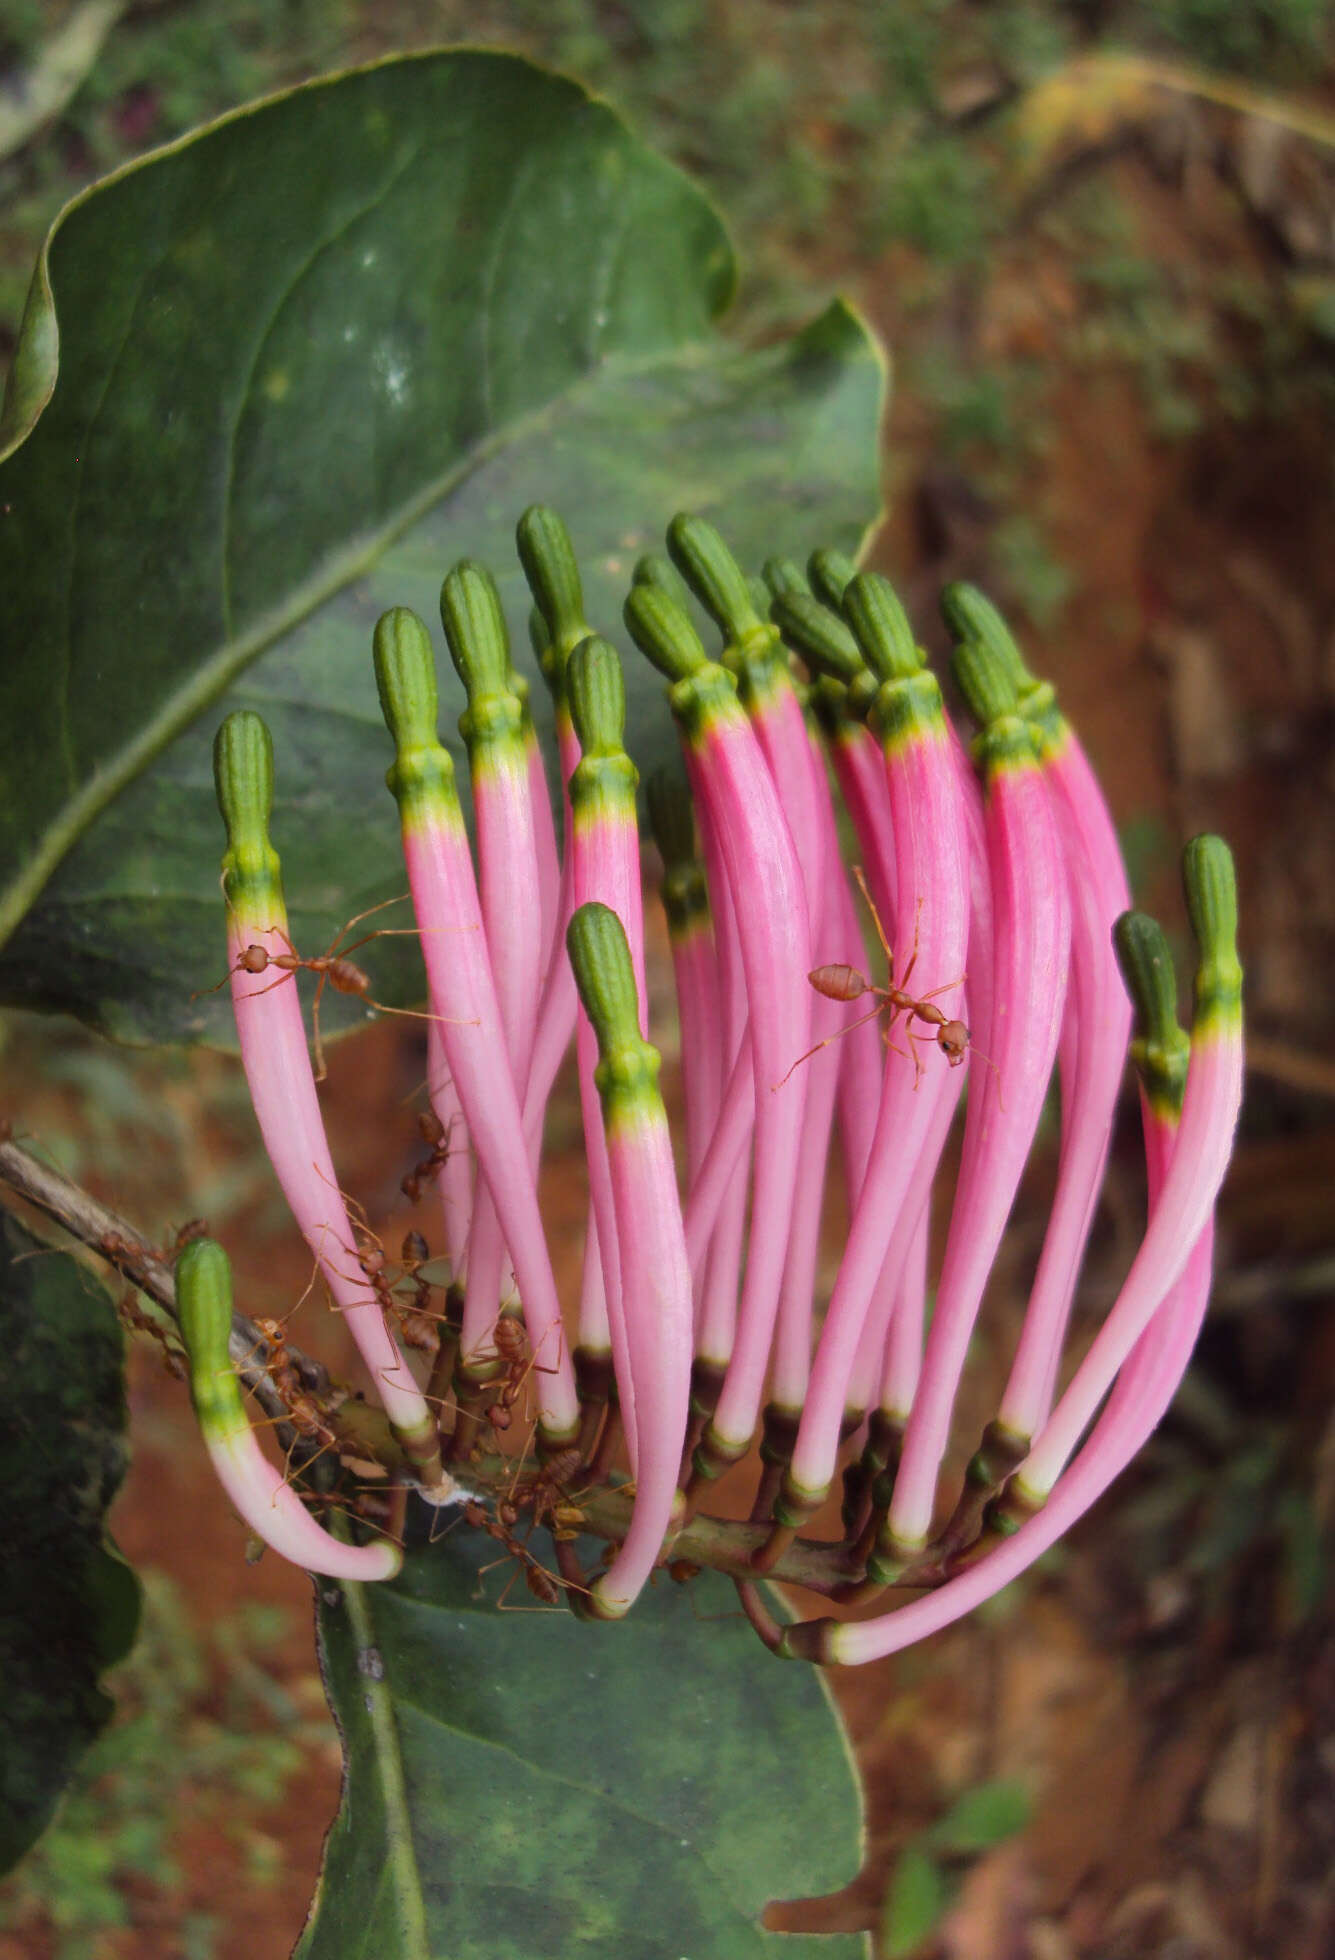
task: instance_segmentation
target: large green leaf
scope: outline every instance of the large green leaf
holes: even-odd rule
[[[224,711],[253,704],[274,724],[280,781],[275,823],[299,945],[318,952],[350,914],[401,887],[369,659],[370,627],[384,605],[404,601],[432,617],[441,573],[465,553],[494,563],[525,655],[527,602],[513,568],[512,523],[529,501],[563,507],[586,565],[594,623],[615,627],[631,563],[681,505],[711,512],[747,558],[824,539],[854,549],[875,514],[882,362],[865,328],[839,304],[789,342],[747,355],[712,331],[734,281],[728,238],[704,196],[573,83],[501,54],[459,51],[393,61],[294,91],[216,124],[109,180],[67,208],[39,265],[5,406],[10,458],[0,469],[0,579],[10,619],[0,677],[0,939],[0,999],[68,1009],[121,1035],[155,1038],[224,1034],[226,996],[191,1004],[190,992],[218,978],[222,941],[208,744]],[[657,679],[633,666],[630,745],[643,765],[671,738]],[[376,984],[390,1000],[412,994],[410,950],[391,940]]]
[[[68,1254],[43,1247],[0,1209],[0,1350],[6,1361],[0,1380],[0,1543],[3,1547],[4,1585],[0,1592],[0,1871],[7,1870],[42,1831],[73,1768],[111,1714],[112,1704],[97,1684],[100,1673],[128,1652],[138,1617],[138,1586],[131,1571],[104,1541],[103,1516],[122,1478],[126,1461],[121,1331],[108,1296]]]
[[[519,1960],[616,1955],[622,1960],[851,1960],[867,1950],[862,1936],[783,1935],[764,1931],[758,1917],[769,1899],[828,1891],[852,1878],[863,1852],[860,1801],[842,1731],[817,1671],[775,1662],[740,1618],[731,1586],[707,1574],[685,1593],[662,1577],[619,1626],[585,1625],[564,1612],[497,1611],[504,1573],[478,1577],[497,1547],[462,1526],[434,1548],[414,1554],[392,1587],[322,1586],[319,1616],[323,1669],[345,1745],[345,1788],[298,1960]]]

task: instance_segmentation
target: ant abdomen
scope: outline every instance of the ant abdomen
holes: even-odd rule
[[[837,963],[819,967],[809,972],[807,977],[811,986],[824,997],[841,1002],[851,1002],[861,997],[870,988],[866,977],[848,964]]]

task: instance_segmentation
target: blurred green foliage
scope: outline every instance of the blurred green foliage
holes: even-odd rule
[[[308,1762],[311,1748],[334,1747],[334,1731],[313,1675],[310,1698],[296,1696],[271,1670],[272,1650],[287,1631],[285,1610],[250,1605],[216,1621],[204,1638],[191,1623],[174,1588],[162,1575],[144,1572],[145,1603],[140,1635],[132,1655],[107,1681],[119,1707],[116,1718],[87,1754],[50,1828],[0,1890],[0,1928],[26,1934],[49,1928],[55,1960],[97,1960],[107,1934],[134,1924],[134,1897],[154,1894],[179,1902],[186,1883],[176,1838],[181,1826],[205,1823],[235,1846],[239,1883],[255,1889],[273,1885],[280,1872],[280,1845],[263,1829],[262,1814],[279,1803]],[[209,1915],[185,1913],[179,1925],[182,1955],[211,1960],[219,1927]]]
[[[915,1836],[902,1849],[891,1874],[882,1911],[881,1940],[885,1960],[904,1960],[923,1949],[949,1909],[965,1865],[971,1860],[1025,1832],[1032,1816],[1032,1801],[1026,1786],[1013,1779],[996,1779],[964,1789],[935,1824]]]

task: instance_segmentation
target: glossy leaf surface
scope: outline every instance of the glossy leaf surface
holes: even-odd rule
[[[730,244],[708,200],[575,84],[504,55],[462,50],[403,59],[296,89],[186,138],[77,199],[54,228],[35,283],[6,401],[0,473],[0,580],[10,611],[0,672],[0,937],[0,998],[71,1011],[118,1034],[147,1039],[229,1035],[225,997],[189,999],[220,977],[219,828],[209,773],[210,736],[230,708],[256,706],[272,722],[279,766],[274,824],[298,946],[315,954],[354,912],[402,888],[369,653],[371,625],[385,605],[406,602],[432,621],[442,573],[464,554],[488,560],[502,579],[522,664],[532,674],[512,525],[534,500],[564,509],[586,567],[590,619],[614,630],[633,560],[683,504],[712,514],[748,561],[822,540],[854,549],[878,510],[876,447],[883,370],[865,328],[838,304],[792,341],[747,355],[713,331],[734,281]],[[643,767],[673,738],[656,677],[632,664],[629,744]],[[370,949],[377,992],[393,1002],[413,996],[420,967],[408,941]],[[449,734],[462,700],[449,670],[441,717]]]
[[[481,1574],[499,1548],[461,1524],[441,1544],[413,1555],[392,1587],[321,1587],[322,1665],[345,1743],[346,1785],[299,1960],[532,1960],[533,1955],[623,1954],[626,1960],[853,1960],[867,1951],[862,1937],[767,1933],[758,1922],[770,1898],[825,1892],[851,1879],[862,1857],[861,1818],[852,1765],[838,1720],[817,1671],[773,1661],[737,1614],[732,1587],[707,1575],[683,1591],[662,1576],[620,1625],[585,1625],[565,1611],[496,1610],[512,1568]],[[533,1605],[520,1580],[506,1604]]]

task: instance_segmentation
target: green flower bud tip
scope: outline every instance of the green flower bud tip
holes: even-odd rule
[[[489,696],[508,693],[511,668],[508,634],[499,595],[490,572],[483,566],[467,559],[455,566],[444,580],[440,600],[441,617],[452,660],[469,696],[470,706]]]
[[[627,1041],[638,1039],[638,999],[628,941],[620,918],[608,907],[596,901],[577,907],[567,929],[567,945],[580,997],[597,1036],[602,1053]]]
[[[571,715],[584,758],[624,754],[626,695],[622,664],[616,651],[605,639],[589,635],[573,650],[567,667],[566,680]]]
[[[1183,852],[1183,875],[1188,915],[1201,954],[1195,980],[1196,1015],[1199,1020],[1219,1014],[1233,1016],[1240,1011],[1243,974],[1236,945],[1238,918],[1236,879],[1231,851],[1220,837],[1204,833],[1189,841]]]
[[[763,568],[763,580],[772,599],[776,599],[786,594],[809,594],[810,588],[805,575],[795,560],[782,557],[771,557],[765,561]]]
[[[1026,667],[1014,637],[997,607],[974,586],[961,581],[947,585],[940,596],[940,608],[946,624],[957,642],[978,642],[986,647],[994,666],[1008,679],[1012,692],[1019,695],[1038,685],[1036,678]]]
[[[282,903],[279,859],[268,837],[268,820],[272,807],[274,783],[272,736],[262,718],[251,710],[237,710],[227,717],[215,735],[213,759],[216,794],[228,838],[223,863],[226,897],[233,910],[248,903],[272,915],[272,922],[281,924]]]
[[[581,579],[570,535],[561,517],[552,509],[534,504],[519,519],[516,533],[519,558],[535,601],[546,627],[548,640],[568,648],[587,635]]]
[[[686,612],[667,592],[657,585],[639,584],[633,586],[624,606],[625,623],[635,643],[658,670],[674,683],[688,679],[708,662],[705,650]]]
[[[840,607],[845,589],[856,573],[856,564],[847,555],[834,549],[827,548],[812,552],[808,562],[808,575],[812,591],[819,600],[837,612]]]
[[[214,1433],[246,1422],[240,1391],[230,1364],[228,1346],[232,1322],[232,1286],[230,1266],[222,1246],[209,1238],[190,1241],[178,1256],[175,1269],[178,1317],[190,1367],[191,1393],[202,1427]]]
[[[238,710],[229,715],[218,729],[212,752],[217,799],[232,850],[267,847],[267,828],[273,800],[274,778],[272,737],[263,719],[251,710]]]
[[[434,657],[429,635],[422,620],[407,608],[395,607],[383,614],[374,630],[373,649],[376,680],[383,716],[399,753],[437,745],[438,694]]]
[[[958,642],[952,654],[952,669],[957,683],[975,720],[985,729],[1019,713],[1019,697],[1007,664],[998,658],[991,644],[983,638],[971,638]]]
[[[667,532],[668,549],[672,559],[688,585],[729,643],[740,643],[763,625],[767,606],[757,615],[745,576],[717,529],[707,520],[681,512],[672,519]]]
[[[790,591],[777,595],[771,608],[771,615],[785,642],[805,660],[810,668],[851,686],[866,670],[856,641],[841,618],[806,592]]]
[[[668,558],[660,553],[646,553],[639,558],[634,568],[632,585],[653,587],[665,593],[684,608],[689,597],[686,585]]]
[[[682,774],[677,769],[663,768],[653,774],[647,785],[647,804],[651,831],[668,872],[695,865],[699,861],[693,807],[688,786]]]
[[[1157,921],[1144,913],[1126,912],[1114,923],[1113,934],[1115,951],[1135,1013],[1135,1031],[1130,1053],[1152,1103],[1180,1113],[1191,1043],[1178,1021],[1176,975],[1166,937]]]
[[[842,596],[842,613],[858,644],[865,662],[883,683],[909,678],[923,667],[907,615],[890,582],[879,574],[858,574],[849,579]]]

